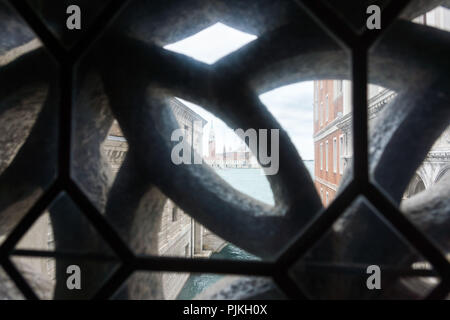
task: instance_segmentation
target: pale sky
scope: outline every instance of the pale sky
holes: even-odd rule
[[[260,95],[259,98],[286,131],[304,160],[314,160],[313,137],[313,82],[303,82],[289,85],[275,89]],[[193,36],[172,44],[165,46],[166,49],[181,53],[208,64],[212,64],[224,56],[254,40],[256,36],[244,33],[231,28],[221,23],[217,23]],[[221,120],[201,107],[187,101],[180,99],[183,103],[203,117],[209,123],[204,127],[203,138],[203,153],[206,154],[208,150],[208,143],[209,131],[213,122],[216,141],[216,151],[221,153],[225,142],[227,150],[231,147],[234,151],[241,144],[240,140],[228,126]]]

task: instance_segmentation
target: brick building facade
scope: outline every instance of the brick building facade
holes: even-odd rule
[[[351,107],[351,82],[346,80],[319,80],[314,82],[314,120],[313,133],[315,158],[314,183],[325,207],[334,199],[344,171],[352,156]],[[450,125],[432,148],[421,166],[417,171],[406,191],[404,197],[408,197],[428,188],[450,171]],[[369,127],[379,113],[396,94],[395,92],[375,85],[368,85],[368,111]],[[442,7],[438,7],[425,14],[415,18],[414,22],[445,30],[450,31],[450,10]]]
[[[350,102],[349,98],[350,90],[350,82],[341,80],[321,80],[314,82],[314,123],[313,128],[315,163],[314,175],[315,185],[321,197],[323,203],[326,205],[335,197],[337,189],[343,174],[345,165],[345,159],[349,137],[346,136],[338,126],[340,121],[344,115],[350,113]]]

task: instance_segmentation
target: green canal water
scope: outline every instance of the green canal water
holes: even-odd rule
[[[259,169],[217,169],[216,172],[226,181],[238,190],[268,204],[273,205],[274,201],[269,183],[266,178]],[[192,299],[206,288],[224,276],[213,274],[191,274],[176,299],[183,300],[188,300]],[[229,243],[219,252],[212,254],[210,258],[215,259],[252,260],[258,260],[259,258]],[[305,165],[313,178],[314,166],[314,161],[304,161]]]
[[[224,276],[220,275],[214,274],[191,274],[178,296],[177,299],[182,300],[190,300],[194,298],[197,294],[201,292],[206,288]],[[212,254],[210,258],[213,259],[228,259],[251,260],[258,260],[259,258],[252,255],[245,251],[240,249],[235,246],[228,244],[220,252]]]

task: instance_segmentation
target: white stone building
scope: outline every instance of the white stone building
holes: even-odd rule
[[[242,140],[241,144],[237,150],[231,151],[232,150],[226,151],[226,147],[224,144],[223,152],[219,154],[216,150],[215,132],[212,125],[211,125],[208,142],[208,155],[204,159],[206,163],[212,167],[217,168],[227,168],[252,169],[261,168],[256,158],[245,143]]]
[[[215,251],[220,251],[226,243],[194,220],[170,200],[166,201],[162,215],[160,232],[158,234],[158,251],[160,255],[192,258],[199,257],[208,257]],[[201,154],[201,149],[203,130],[206,121],[193,111],[174,98],[171,102],[172,110],[181,128],[186,129],[186,136],[193,145],[193,149]],[[28,249],[49,250],[53,249],[53,240],[50,220],[48,212],[45,212],[35,223],[20,242],[17,248]],[[128,149],[128,144],[116,122],[114,122],[103,145],[103,150],[111,165],[114,173],[118,172],[126,156]],[[163,282],[164,298],[169,299],[175,299],[189,276],[189,273],[163,273]],[[17,258],[17,260],[30,267],[34,272],[53,279],[55,278],[55,265],[52,259],[43,258],[37,259]],[[48,292],[47,298],[52,298],[52,292]]]
[[[173,202],[167,199],[162,216],[161,227],[158,237],[158,251],[160,255],[192,258],[199,257],[208,257],[215,251],[220,251],[226,242],[213,234],[189,216]],[[180,128],[185,130],[185,137],[192,149],[191,155],[195,152],[202,155],[203,128],[206,124],[206,120],[176,99],[172,99],[170,106],[177,121]],[[126,155],[128,146],[118,125],[114,123],[103,146],[106,154],[114,170],[118,171]],[[163,285],[164,295],[166,299],[175,299],[185,282],[189,278],[189,273],[163,273]]]

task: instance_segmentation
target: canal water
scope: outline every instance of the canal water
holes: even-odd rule
[[[274,204],[273,196],[267,178],[263,175],[259,169],[217,169],[216,172],[226,181],[232,185],[236,189],[270,205]],[[220,275],[212,274],[192,274],[188,279],[176,299],[184,300],[188,300],[192,299],[206,288],[224,276]],[[212,254],[210,258],[215,259],[252,260],[258,260],[259,258],[229,243],[219,252]],[[314,161],[304,161],[305,165],[313,178],[314,172]]]

